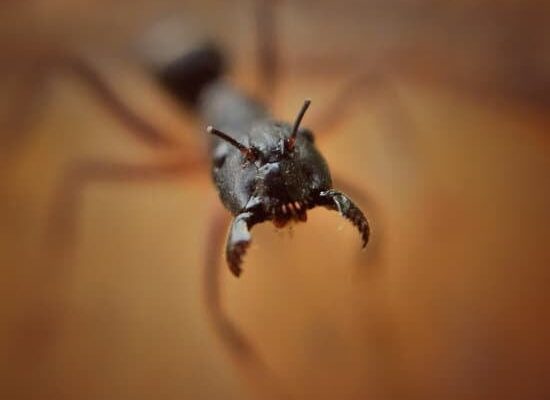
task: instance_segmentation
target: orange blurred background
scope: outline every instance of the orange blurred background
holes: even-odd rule
[[[206,236],[218,200],[206,166],[195,176],[144,182],[103,182],[87,186],[80,199],[76,232],[66,243],[70,251],[53,257],[44,247],[49,235],[48,218],[67,167],[84,159],[147,163],[171,159],[173,152],[154,150],[134,140],[77,76],[59,71],[42,74],[36,63],[54,54],[77,53],[89,60],[133,109],[182,142],[191,153],[204,151],[203,124],[162,92],[143,65],[138,45],[145,32],[167,17],[180,21],[189,42],[210,36],[225,47],[232,66],[230,80],[251,93],[258,87],[255,1],[139,1],[29,0],[0,4],[0,222],[0,399],[261,399],[286,397],[300,399],[536,399],[550,398],[550,325],[548,321],[550,165],[550,22],[547,4],[534,1],[466,1],[443,4],[427,1],[275,1],[277,41],[282,69],[273,109],[276,117],[291,120],[305,96],[314,100],[306,126],[351,78],[372,69],[387,78],[371,87],[351,89],[355,104],[341,111],[345,122],[318,142],[335,176],[355,185],[367,194],[358,203],[368,212],[374,228],[373,241],[363,253],[356,231],[337,215],[322,209],[311,211],[308,223],[278,232],[270,223],[256,227],[240,280],[222,268],[221,286],[224,310],[257,350],[271,375],[264,375],[259,365],[238,363],[212,326],[203,302],[202,276],[205,253],[213,250]]]

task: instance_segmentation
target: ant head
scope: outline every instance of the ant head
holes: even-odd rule
[[[299,127],[307,109],[310,104],[310,100],[306,100],[299,112],[293,125],[275,121],[263,121],[254,126],[248,136],[248,145],[239,142],[225,134],[210,127],[207,131],[220,137],[239,149],[243,156],[245,164],[249,163],[254,164],[257,170],[255,181],[251,183],[254,198],[258,200],[264,214],[268,218],[272,219],[277,226],[282,226],[291,220],[302,221],[306,220],[306,210],[313,207],[316,199],[321,191],[331,188],[331,178],[325,161],[314,145],[313,134],[309,130]]]

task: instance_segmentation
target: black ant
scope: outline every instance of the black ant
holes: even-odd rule
[[[299,126],[310,103],[309,99],[305,101],[293,125],[272,120],[264,107],[220,79],[222,56],[214,46],[208,45],[178,59],[159,73],[160,80],[182,101],[193,105],[204,120],[211,124],[206,130],[215,136],[210,147],[213,179],[223,204],[235,217],[230,228],[226,248],[226,258],[230,269],[235,276],[240,276],[242,257],[251,240],[249,228],[269,219],[278,227],[283,227],[290,221],[306,221],[308,209],[320,205],[339,212],[360,230],[365,247],[369,237],[369,225],[361,210],[344,194],[333,189],[331,176],[327,164],[315,146],[312,132]]]
[[[209,42],[152,70],[160,85],[185,107],[195,110],[208,125],[206,131],[212,135],[209,151],[213,178],[223,204],[235,217],[230,227],[226,247],[226,261],[235,277],[241,274],[242,258],[251,241],[250,230],[256,224],[270,220],[279,228],[292,221],[305,222],[308,210],[319,205],[337,211],[354,224],[361,234],[363,248],[369,240],[370,228],[366,217],[347,195],[334,189],[328,165],[316,147],[312,131],[300,125],[311,102],[305,101],[292,124],[273,120],[262,103],[251,98],[222,79],[226,68],[226,61],[218,47]],[[186,154],[173,162],[159,165],[130,165],[118,163],[94,162],[79,163],[65,175],[52,217],[55,230],[64,236],[58,243],[66,247],[68,236],[75,236],[66,231],[74,222],[79,194],[85,185],[98,180],[144,180],[191,173],[205,160]],[[63,57],[54,60],[54,64],[77,74],[95,93],[108,110],[129,128],[128,132],[138,140],[154,148],[177,148],[177,142],[127,107],[123,101],[88,63],[77,57]],[[205,270],[205,290],[207,306],[219,332],[241,359],[257,357],[245,338],[225,316],[220,305],[216,253],[225,231],[222,218],[216,218],[212,224]],[[271,88],[276,74],[273,35],[264,30],[271,25],[265,23],[261,36],[267,51],[260,55],[263,76]],[[363,79],[353,81],[354,86],[366,83]]]

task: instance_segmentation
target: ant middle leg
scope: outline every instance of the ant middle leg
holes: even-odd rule
[[[95,69],[83,59],[72,55],[51,57],[43,61],[41,70],[47,75],[53,71],[66,71],[74,73],[88,86],[106,108],[120,121],[126,125],[128,133],[141,142],[151,147],[158,148],[172,148],[178,151],[176,161],[162,162],[148,165],[128,164],[100,161],[80,161],[72,165],[64,175],[59,188],[56,193],[48,227],[48,245],[55,249],[60,243],[68,243],[75,238],[75,227],[80,195],[87,185],[103,181],[146,181],[193,174],[204,164],[204,156],[199,152],[184,153],[179,143],[164,132],[157,128],[137,113],[131,110]]]
[[[64,255],[75,246],[77,235],[77,220],[82,201],[81,197],[86,188],[90,185],[103,182],[139,182],[156,181],[164,179],[172,179],[193,174],[202,169],[194,160],[188,160],[185,156],[174,161],[151,164],[130,164],[93,160],[76,162],[64,175],[58,188],[55,193],[47,227],[46,251],[55,256]]]
[[[37,63],[30,62],[15,71],[11,69],[2,70],[3,77],[8,83],[12,83],[14,86],[11,91],[8,89],[7,94],[9,98],[0,118],[0,135],[2,138],[2,147],[0,157],[3,161],[11,159],[17,154],[26,141],[32,131],[33,125],[40,109],[40,104],[47,95],[47,87],[46,83],[47,79],[46,71]]]

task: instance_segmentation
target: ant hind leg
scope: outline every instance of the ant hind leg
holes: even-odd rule
[[[60,68],[66,68],[71,72],[76,74],[93,92],[105,107],[122,123],[128,127],[128,133],[132,135],[140,141],[149,146],[157,148],[169,148],[177,146],[178,142],[164,132],[157,128],[137,113],[130,109],[102,76],[87,61],[80,57],[71,55],[59,58],[56,62]]]
[[[150,147],[162,149],[182,148],[182,143],[158,128],[127,106],[122,98],[90,63],[82,57],[72,54],[55,54],[39,58],[30,65],[23,69],[23,73],[16,73],[24,79],[10,103],[15,104],[9,107],[9,115],[0,117],[0,128],[3,139],[2,153],[13,155],[27,137],[32,123],[32,117],[40,104],[40,99],[44,96],[47,89],[45,84],[56,72],[75,74],[91,91],[105,108],[119,121],[127,127],[126,132],[139,141]],[[188,154],[189,159],[194,157],[198,159],[197,154]]]

